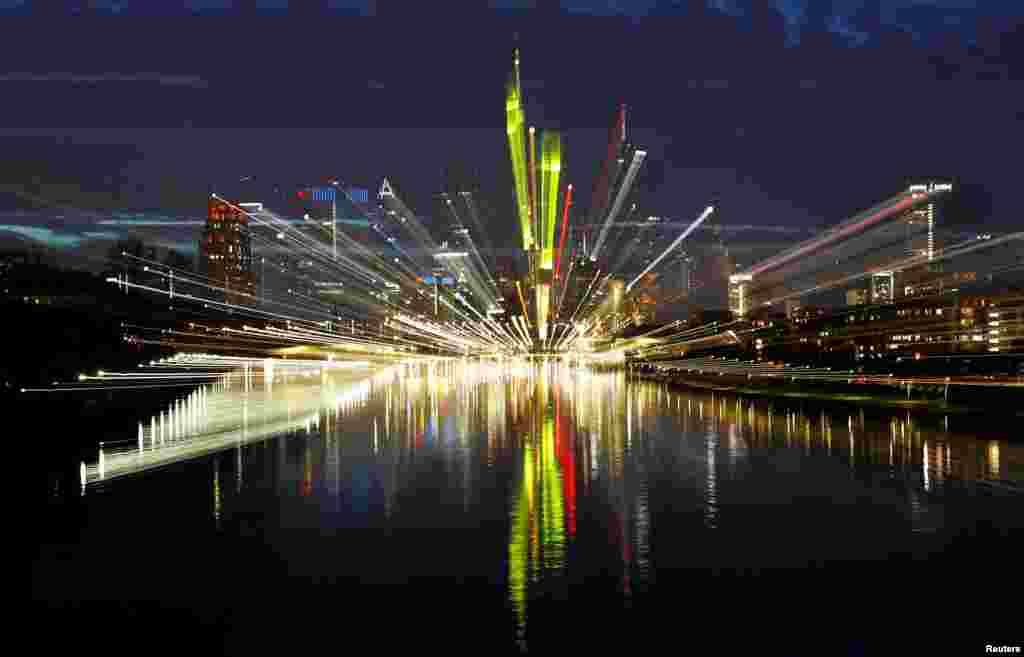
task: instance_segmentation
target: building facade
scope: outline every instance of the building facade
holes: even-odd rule
[[[199,249],[206,275],[212,284],[221,288],[221,295],[226,303],[238,305],[248,304],[255,298],[256,288],[248,216],[236,205],[211,196],[208,206],[207,222]]]
[[[905,227],[906,240],[905,253],[906,257],[920,257],[925,259],[928,267],[933,267],[939,250],[936,235],[936,229],[940,222],[941,213],[944,206],[940,197],[932,196],[926,202],[918,204],[900,214],[898,219]],[[913,193],[930,193],[943,192],[948,193],[953,191],[953,184],[946,182],[926,181],[909,185],[907,191]]]

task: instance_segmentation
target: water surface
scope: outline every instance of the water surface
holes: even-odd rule
[[[397,369],[365,386],[300,429],[172,466],[52,497],[33,574],[34,604],[116,652],[157,640],[235,654],[323,645],[404,644],[413,648],[488,652],[626,648],[653,650],[667,640],[693,648],[706,642],[804,655],[845,650],[859,640],[890,643],[888,626],[902,627],[897,640],[912,643],[964,640],[967,647],[1009,636],[1002,595],[1008,589],[1023,515],[1024,448],[1011,427],[988,426],[983,417],[902,416],[848,407],[806,406],[698,393],[562,366],[455,363]],[[961,622],[924,633],[912,632],[912,624],[944,609]]]

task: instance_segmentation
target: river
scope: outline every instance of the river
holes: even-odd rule
[[[82,490],[55,482],[38,517],[39,550],[33,562],[33,608],[56,632],[42,639],[106,653],[157,648],[236,654],[302,649],[409,648],[427,652],[606,651],[712,646],[794,654],[841,654],[962,641],[966,650],[1009,639],[1018,629],[1002,599],[1018,563],[1019,536],[1024,523],[1024,448],[1020,429],[976,416],[948,417],[705,394],[562,365],[456,363],[390,369],[299,427],[149,471],[96,483]],[[320,385],[309,384],[309,398],[320,398]]]

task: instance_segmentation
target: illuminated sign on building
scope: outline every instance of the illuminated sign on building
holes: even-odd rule
[[[369,190],[360,188],[349,188],[346,192],[350,200],[356,203],[362,203],[364,204],[369,202]]]
[[[936,183],[923,184],[918,184],[910,185],[909,190],[911,192],[925,192],[929,193],[940,192],[951,192],[953,189],[953,185],[948,183]]]

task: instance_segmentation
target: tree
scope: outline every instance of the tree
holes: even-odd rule
[[[163,265],[176,270],[189,272],[193,271],[193,259],[173,249],[170,249],[165,256]]]
[[[144,257],[145,250],[145,246],[143,242],[136,238],[125,238],[117,241],[108,251],[107,258],[109,268],[121,270],[130,265],[131,257],[139,258]]]

